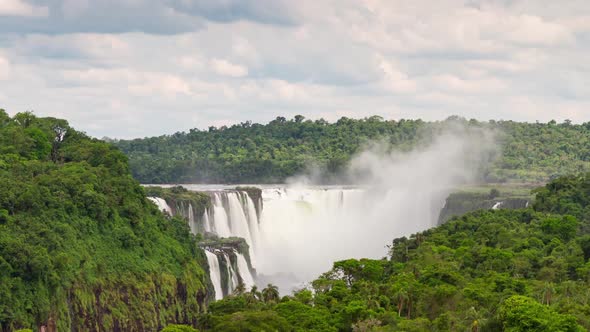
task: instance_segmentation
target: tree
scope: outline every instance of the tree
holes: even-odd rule
[[[505,301],[500,308],[499,314],[499,318],[502,323],[505,330],[511,332],[555,331],[580,332],[585,330],[581,326],[577,324],[575,318],[569,315],[562,315],[554,312],[529,297],[516,295],[509,298]]]
[[[274,302],[278,302],[279,298],[279,291],[277,286],[268,283],[267,287],[262,290],[262,298],[263,298],[265,302],[269,303]]]
[[[236,287],[233,292],[233,294],[238,295],[242,295],[244,294],[246,290],[245,285],[241,280]]]

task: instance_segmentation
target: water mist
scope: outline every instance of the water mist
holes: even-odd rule
[[[460,185],[478,180],[479,172],[495,153],[494,135],[491,131],[457,126],[445,130],[409,153],[390,151],[386,144],[373,143],[352,159],[350,166],[342,176],[343,181],[355,184],[354,188],[330,188],[309,186],[311,179],[299,177],[285,189],[263,189],[264,206],[260,226],[260,240],[256,251],[258,272],[280,285],[282,292],[302,281],[309,281],[331,268],[333,261],[350,258],[377,258],[385,256],[387,252],[386,246],[396,237],[406,236],[435,226],[439,213],[450,191]],[[288,281],[282,279],[286,274]]]

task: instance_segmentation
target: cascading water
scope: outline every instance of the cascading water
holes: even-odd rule
[[[241,277],[245,287],[248,289],[255,285],[254,278],[251,273],[246,260],[244,256],[241,254],[236,252],[237,262],[238,272]]]
[[[148,197],[149,200],[155,203],[158,208],[162,211],[168,213],[169,215],[173,215],[172,210],[169,206],[165,200],[159,197]]]
[[[238,275],[234,269],[231,263],[231,261],[229,255],[224,253],[224,256],[227,267],[228,282],[227,287],[228,294],[231,294],[233,291],[237,286],[239,284]]]
[[[213,284],[215,292],[215,299],[218,300],[223,298],[223,292],[221,284],[221,275],[219,261],[217,255],[205,249],[206,256],[208,261],[210,273],[210,278]]]
[[[201,223],[199,227],[195,224],[190,228],[194,233],[199,228],[222,237],[242,237],[249,246],[250,263],[261,277],[259,287],[268,282],[278,284],[282,291],[288,291],[303,281],[312,279],[330,268],[333,261],[347,258],[380,257],[386,253],[386,245],[396,236],[407,235],[433,226],[444,203],[447,191],[422,191],[405,188],[382,190],[369,190],[364,188],[310,187],[303,188],[287,187],[262,188],[262,202],[254,202],[247,193],[234,190],[221,190],[209,191],[213,205],[196,221],[192,216],[192,207],[185,208],[189,224]],[[239,274],[247,289],[256,283],[256,279],[251,273],[245,258],[241,253],[235,252],[237,266],[232,266],[229,256],[224,253],[228,271],[228,284],[224,286],[225,294],[231,293],[237,287]],[[256,210],[256,204],[263,206],[259,215]],[[189,189],[200,190],[187,185]]]
[[[251,234],[250,230],[250,226],[242,203],[239,198],[239,193],[231,192],[227,194],[228,207],[229,215],[229,219],[231,227],[231,235],[239,237],[244,239],[247,243],[249,247],[249,253],[252,260],[254,260],[253,243]]]
[[[210,223],[208,210],[203,213],[202,219],[203,221],[203,225],[205,232],[212,232],[211,224]]]
[[[214,233],[221,237],[228,237],[232,235],[229,226],[229,221],[228,216],[222,200],[221,194],[217,193],[213,193],[212,200],[213,207],[212,216],[214,228]]]
[[[188,205],[188,216],[189,227],[191,231],[192,234],[196,234],[197,232],[197,225],[195,221],[193,208],[192,203],[189,202]]]
[[[250,246],[251,248],[250,252],[251,262],[253,266],[255,261],[256,253],[258,250],[258,245],[260,241],[259,226],[258,213],[257,215],[255,204],[248,194],[244,193],[241,193],[241,200],[245,210],[248,222],[248,227],[250,231],[251,235],[251,242]]]
[[[499,209],[503,204],[503,202],[498,202],[496,203],[492,206],[493,211],[494,210]],[[528,202],[527,203],[528,205]]]

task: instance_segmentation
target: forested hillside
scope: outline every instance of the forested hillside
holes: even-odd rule
[[[515,181],[520,182],[544,182],[557,176],[590,170],[590,123],[578,125],[567,122],[559,124],[552,121],[546,124],[503,121],[480,122],[453,117],[443,122],[426,122],[419,120],[385,121],[377,116],[358,120],[343,118],[332,124],[322,120],[305,120],[301,115],[289,120],[279,117],[265,125],[247,122],[229,127],[211,127],[205,131],[194,129],[186,133],[176,133],[172,135],[115,142],[129,156],[131,169],[135,178],[144,183],[277,183],[314,165],[332,175],[344,167],[354,153],[359,151],[367,141],[385,141],[395,149],[403,151],[411,149],[418,142],[429,138],[449,125],[458,123],[473,127],[486,127],[496,129],[501,152],[495,163],[487,169],[484,180],[491,182]]]
[[[311,283],[314,292],[302,289],[292,296],[278,297],[270,286],[261,291],[238,289],[234,295],[212,304],[200,323],[202,330],[223,331],[257,331],[261,330],[296,331],[514,331],[522,332],[589,331],[590,326],[590,175],[559,178],[537,192],[537,200],[533,208],[518,210],[490,210],[474,212],[422,233],[393,240],[387,259],[350,259],[334,263],[333,268]]]
[[[196,245],[184,220],[174,218],[166,219],[146,197],[143,189],[131,176],[125,155],[111,145],[88,137],[70,127],[66,121],[53,118],[38,118],[29,113],[20,113],[11,118],[0,109],[0,332],[28,328],[35,330],[44,325],[51,331],[155,331],[169,323],[196,324],[196,316],[205,309],[209,280],[202,266],[206,266],[204,254]]]

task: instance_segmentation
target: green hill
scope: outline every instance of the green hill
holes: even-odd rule
[[[70,127],[66,121],[52,118],[38,118],[29,113],[20,113],[11,118],[0,109],[0,331],[9,331],[22,328],[37,330],[42,324],[53,330],[96,331],[155,331],[169,323],[195,324],[197,315],[205,309],[208,283],[208,277],[202,266],[206,266],[204,254],[197,246],[184,221],[179,219],[166,219],[146,198],[143,188],[131,176],[125,155],[111,145],[88,137]]]

